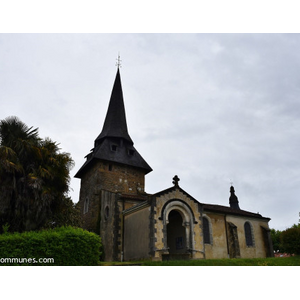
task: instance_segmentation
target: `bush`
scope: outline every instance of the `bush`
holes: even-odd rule
[[[48,265],[71,266],[77,266],[98,265],[99,263],[102,248],[101,239],[98,235],[79,228],[74,228],[69,226],[35,232],[14,233],[14,234],[7,233],[0,235],[0,265]]]

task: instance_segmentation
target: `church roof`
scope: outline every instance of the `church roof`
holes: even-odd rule
[[[123,95],[121,83],[120,72],[118,68],[113,87],[109,104],[105,120],[102,131],[97,138],[96,142],[101,140],[106,137],[113,137],[122,138],[133,144],[132,140],[128,133]]]
[[[230,207],[212,204],[202,204],[203,206],[204,211],[210,211],[225,214],[237,215],[242,216],[258,218],[270,220],[270,218],[263,217],[263,216],[258,213],[254,213],[247,211],[239,209],[232,208]]]

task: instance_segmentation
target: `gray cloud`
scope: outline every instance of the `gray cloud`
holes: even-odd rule
[[[62,151],[70,152],[76,164],[72,172],[73,176],[84,162],[84,157],[93,146],[93,142],[102,128],[116,71],[115,60],[120,50],[122,62],[121,74],[129,132],[137,149],[155,171],[146,176],[146,191],[152,193],[170,187],[175,174],[179,175],[181,187],[201,202],[228,205],[230,181],[233,181],[241,208],[255,212],[271,218],[270,226],[277,229],[284,229],[298,222],[300,182],[298,150],[300,145],[299,133],[300,57],[299,50],[300,38],[299,34],[0,34],[0,99],[1,103],[0,120],[10,115],[16,115],[29,126],[39,127],[42,138],[48,136],[61,144]],[[72,177],[72,196],[74,202],[78,201],[80,181]]]

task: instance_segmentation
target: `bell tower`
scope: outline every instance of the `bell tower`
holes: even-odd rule
[[[144,194],[145,175],[153,170],[142,157],[135,148],[132,140],[128,132],[123,96],[119,66],[117,71],[110,99],[106,116],[102,130],[94,142],[94,147],[89,154],[86,155],[86,160],[74,177],[81,179],[79,205],[82,215],[84,228],[93,231],[98,232],[98,228],[101,211],[105,210],[101,204],[101,191],[111,192],[110,193],[131,195],[134,196]]]

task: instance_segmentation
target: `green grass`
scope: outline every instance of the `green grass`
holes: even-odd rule
[[[275,258],[264,258],[242,259],[212,259],[190,260],[174,260],[158,262],[150,261],[144,261],[126,262],[120,263],[122,262],[102,262],[101,265],[104,266],[110,266],[114,265],[121,266],[137,265],[144,266],[300,266],[300,256],[296,256],[292,257],[288,257],[284,258],[280,257]]]

